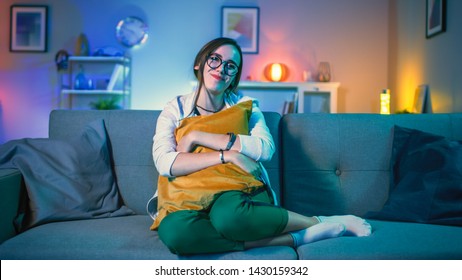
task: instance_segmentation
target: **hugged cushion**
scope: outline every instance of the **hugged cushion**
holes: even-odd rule
[[[369,214],[368,218],[426,223],[462,226],[462,141],[452,141],[444,137],[412,129],[395,126],[392,155],[392,184],[388,200],[381,211]]]
[[[207,208],[217,194],[229,190],[240,190],[249,192],[264,184],[251,175],[232,163],[218,164],[188,175],[168,178],[159,175],[158,188],[158,213],[151,228],[156,230],[162,219],[170,213],[180,210],[201,210]],[[212,133],[224,134],[231,132],[238,134],[249,135],[248,123],[252,110],[252,100],[243,102],[239,103],[227,109],[211,115],[205,116],[198,116],[184,119],[176,130],[176,138],[177,142],[191,131],[195,130]],[[215,150],[205,147],[199,146],[194,149],[193,153],[199,153],[212,152]]]
[[[23,139],[10,141],[0,147],[0,168],[16,168],[21,171],[26,185],[28,200],[24,217],[18,217],[17,225],[19,232],[31,227],[50,222],[69,220],[95,218],[126,215],[133,214],[133,211],[122,205],[117,186],[114,179],[105,128],[103,119],[91,123],[85,127],[80,137],[71,141],[64,141],[52,139]]]

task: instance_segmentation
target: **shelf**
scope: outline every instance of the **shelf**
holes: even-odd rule
[[[268,88],[272,88],[279,89],[277,88],[289,89],[293,88],[294,89],[300,89],[312,91],[321,91],[326,90],[330,91],[331,89],[339,87],[340,83],[336,82],[265,82],[245,81],[241,81],[238,87],[241,88],[257,89]]]
[[[310,98],[315,102],[317,107],[321,106],[319,102],[324,103],[327,101],[326,111],[330,113],[337,113],[337,93],[340,82],[266,82],[244,81],[240,81],[238,88],[240,90],[265,90],[266,92],[271,91],[294,90],[297,94],[298,97],[296,101],[299,105],[296,105],[298,113],[310,112],[308,102]],[[315,100],[318,99],[325,99],[325,101],[321,100]]]
[[[318,112],[337,113],[337,98],[339,82],[268,82],[246,81],[239,81],[238,90],[244,92],[244,94],[259,99],[262,110],[275,111],[285,115],[285,108],[287,99],[290,99],[295,107],[294,112],[301,113]],[[197,86],[197,81],[192,81],[191,85],[194,90]],[[287,94],[287,90],[295,92],[295,99],[293,93]],[[265,107],[263,103],[267,103]]]
[[[340,83],[332,82],[266,82],[246,81],[240,81],[239,86],[239,87],[246,88],[295,88],[306,87],[313,88],[317,87],[319,88],[323,88],[327,86],[338,86],[339,84]]]
[[[121,97],[117,105],[124,109],[130,109],[131,105],[131,58],[122,56],[70,56],[68,59],[68,68],[60,73],[60,106],[61,108],[76,109],[88,109],[93,107],[90,104],[97,100],[119,96]]]
[[[68,61],[75,62],[105,62],[118,63],[116,62],[123,63],[129,63],[130,59],[127,57],[117,56],[119,57],[99,56],[70,56]]]
[[[64,94],[69,94],[80,95],[78,94],[87,95],[95,94],[102,95],[122,95],[127,94],[122,90],[114,90],[112,91],[95,89],[89,90],[75,90],[65,89],[61,91],[63,95]]]

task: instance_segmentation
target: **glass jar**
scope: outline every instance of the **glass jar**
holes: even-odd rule
[[[329,82],[331,79],[331,75],[330,66],[328,62],[320,62],[318,68],[318,81],[321,82]]]

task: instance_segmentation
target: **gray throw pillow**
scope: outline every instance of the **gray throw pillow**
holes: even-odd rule
[[[391,157],[392,167],[390,195],[382,210],[378,212],[369,213],[366,217],[374,219],[412,222],[462,226],[462,142],[450,140],[444,137],[413,129],[395,126],[394,131],[392,158]]]
[[[79,137],[70,141],[66,141],[51,139],[34,139],[28,138],[9,141],[0,147],[0,168],[18,168],[23,175],[27,192],[26,206],[23,215],[18,216],[16,226],[19,232],[45,223],[69,220],[97,218],[120,216],[134,214],[132,210],[123,205],[111,166],[111,159],[105,127],[104,120],[98,120],[87,125]]]

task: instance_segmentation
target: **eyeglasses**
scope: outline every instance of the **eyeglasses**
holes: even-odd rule
[[[236,64],[236,63],[230,60],[226,61],[223,61],[221,57],[216,54],[212,54],[208,56],[207,60],[207,64],[210,68],[215,69],[219,68],[223,63],[224,67],[224,73],[229,76],[234,76],[238,73],[239,69],[239,68]]]

